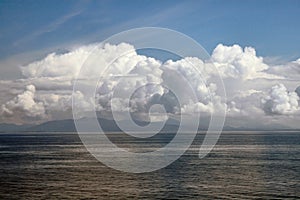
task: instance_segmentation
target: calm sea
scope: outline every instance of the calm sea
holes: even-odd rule
[[[210,154],[203,159],[198,159],[198,151],[203,135],[199,134],[190,149],[178,160],[166,168],[151,173],[135,174],[120,172],[109,168],[99,162],[91,155],[87,151],[82,144],[76,133],[30,133],[0,134],[0,199],[284,199],[300,199],[300,132],[226,132],[221,135],[218,143]],[[127,137],[120,133],[110,133],[110,139],[120,145],[129,146],[137,149],[143,142]],[[173,135],[169,136],[163,135],[145,143],[144,148],[151,148],[165,145]]]

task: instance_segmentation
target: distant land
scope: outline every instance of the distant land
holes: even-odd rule
[[[25,125],[5,124],[0,124],[0,132],[76,132],[76,129],[75,124],[73,119],[68,119],[64,120],[60,120],[50,121],[36,125]],[[121,130],[118,126],[114,120],[106,119],[102,118],[98,118],[98,121],[104,131],[111,132],[120,132]],[[163,128],[163,130],[173,131],[177,131],[178,127],[178,126],[174,120],[168,120],[166,124]],[[148,123],[149,122],[139,121],[135,121],[138,125],[143,126],[147,125]],[[89,123],[89,119],[80,119],[83,121]],[[126,124],[128,122],[124,121],[119,122],[122,123]]]
[[[26,124],[27,125],[4,124],[0,124],[0,132],[4,133],[23,132],[76,132],[75,124],[73,119],[65,119],[67,120],[62,120],[50,121],[36,125],[32,125]],[[224,126],[223,130],[226,131],[290,131],[288,130],[300,131],[300,129],[292,129],[288,127],[285,127],[281,125],[271,126],[261,126],[256,128],[238,127]],[[115,121],[110,119],[98,118],[98,121],[103,131],[108,132],[118,132],[122,131],[118,126]],[[177,131],[179,126],[179,122],[173,119],[170,119],[166,121],[162,131],[167,131],[172,132]],[[208,129],[208,121],[203,120],[199,127],[198,131],[204,131]],[[139,121],[135,121],[137,125],[144,126],[149,122]],[[84,121],[89,122],[88,119],[80,119]],[[126,125],[127,121],[121,121],[120,123],[125,123]]]

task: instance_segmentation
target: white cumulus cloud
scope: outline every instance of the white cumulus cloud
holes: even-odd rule
[[[97,111],[110,113],[112,110],[125,111],[129,110],[139,117],[139,113],[147,113],[152,106],[156,104],[163,105],[168,113],[174,114],[199,112],[210,113],[219,111],[227,108],[227,115],[233,118],[248,117],[259,119],[263,117],[269,117],[276,114],[276,117],[295,114],[299,109],[299,89],[294,92],[289,92],[286,87],[294,91],[299,85],[299,75],[300,59],[280,65],[270,65],[265,63],[263,58],[257,55],[256,50],[251,47],[242,47],[238,45],[226,46],[220,43],[214,50],[210,60],[205,61],[195,57],[188,57],[177,60],[168,60],[164,62],[144,55],[139,55],[133,45],[122,43],[117,45],[107,44],[93,44],[79,47],[64,53],[51,53],[42,59],[20,67],[24,78],[13,81],[0,81],[2,94],[0,98],[1,105],[1,122],[24,123],[33,123],[42,120],[51,120],[72,117],[72,93],[80,100],[76,106],[81,108],[83,116],[95,107]],[[87,88],[93,83],[93,79],[99,79],[95,99],[86,99],[84,88],[73,93],[73,85],[79,73],[82,80],[86,83]],[[227,102],[223,102],[220,93],[220,85],[216,84],[215,79],[218,72],[223,79],[227,95]],[[196,97],[195,101],[191,101],[190,88]],[[176,95],[167,88],[168,85],[174,87]],[[182,96],[180,105],[175,95]],[[133,87],[136,91],[131,95],[131,94]],[[280,79],[281,84],[277,84]]]
[[[299,107],[298,103],[299,99],[299,97],[296,92],[289,92],[286,87],[282,84],[278,84],[278,85],[273,86],[269,92],[268,96],[262,100],[264,104],[264,111],[268,114],[291,114],[297,111],[298,111]]]
[[[269,67],[268,65],[263,62],[263,58],[257,56],[254,48],[250,47],[246,47],[243,49],[238,45],[228,46],[222,45],[224,44],[219,44],[213,51],[211,59],[215,66],[219,69],[222,76],[224,77],[241,78],[247,80],[247,79],[266,78],[270,78],[275,77],[265,72]]]
[[[35,100],[35,95],[36,91],[34,85],[28,85],[27,87],[26,85],[26,90],[1,106],[1,117],[6,116],[9,118],[13,117],[14,118],[19,119],[25,116],[26,117],[38,119],[46,117],[45,116],[45,109],[43,103]]]

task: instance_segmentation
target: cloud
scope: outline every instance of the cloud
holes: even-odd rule
[[[276,76],[266,73],[266,70],[268,70],[269,66],[263,62],[263,58],[256,56],[256,52],[254,48],[250,47],[245,47],[243,50],[239,45],[227,46],[222,45],[224,44],[219,44],[214,50],[212,54],[211,59],[215,66],[219,69],[222,76],[225,77],[240,78],[245,80],[261,78],[273,78]]]
[[[300,99],[300,86],[298,86],[295,91],[299,97]]]
[[[262,57],[257,56],[254,48],[250,47],[243,48],[238,45],[228,46],[220,44],[214,50],[210,60],[204,61],[195,57],[188,57],[177,60],[169,60],[162,62],[153,58],[138,54],[133,45],[122,43],[117,45],[107,44],[93,44],[79,47],[64,53],[51,53],[42,59],[20,67],[24,78],[12,81],[1,81],[1,122],[11,122],[16,123],[35,122],[72,117],[72,95],[74,82],[80,73],[79,80],[85,82],[88,87],[95,82],[91,80],[99,80],[95,98],[87,100],[84,88],[73,93],[80,100],[76,106],[82,110],[81,117],[87,116],[94,107],[100,113],[111,113],[112,109],[121,112],[129,110],[136,116],[143,116],[156,104],[163,105],[168,114],[191,114],[197,112],[209,114],[218,112],[223,109],[227,109],[227,115],[232,118],[250,118],[258,120],[268,116],[277,116],[292,115],[296,118],[296,114],[299,109],[299,88],[295,92],[288,92],[288,88],[292,91],[299,85],[298,71],[300,59],[281,65],[269,65],[265,63]],[[227,94],[227,102],[224,102],[220,94],[220,85],[216,84],[217,69],[223,79]],[[191,90],[195,96],[195,100],[191,99]],[[175,92],[166,87],[172,85]],[[182,96],[180,104],[176,96]],[[275,86],[279,79],[282,84]],[[162,110],[153,110],[159,114]],[[24,92],[24,85],[28,86]],[[110,64],[112,59],[116,60]]]
[[[14,98],[3,105],[1,107],[1,116],[3,117],[14,118],[14,120],[18,119],[19,120],[24,117],[28,117],[30,119],[41,119],[45,117],[45,109],[43,103],[39,102],[35,100],[35,95],[36,91],[34,85],[28,85],[27,87],[26,85],[26,90],[22,93],[18,95]]]
[[[264,95],[263,91],[253,90],[247,90],[243,91],[237,91],[234,97],[228,98],[228,107],[227,116],[238,117],[244,116],[253,117],[258,117],[264,115],[263,111],[261,108],[261,100],[264,96]]]
[[[264,105],[264,110],[266,114],[280,114],[278,115],[286,114],[290,114],[294,113],[299,110],[299,104],[298,106],[299,97],[296,92],[289,92],[286,87],[282,84],[278,84],[278,85],[273,86],[269,92],[268,96],[262,100]]]
[[[197,112],[213,112],[215,103],[219,103],[220,98],[216,94],[216,85],[212,83],[207,83],[210,73],[202,74],[206,77],[199,77],[192,65],[200,68],[204,70],[208,69],[200,59],[196,58],[187,58],[177,61],[169,61],[162,63],[155,59],[137,54],[133,46],[123,43],[118,45],[103,44],[95,44],[81,47],[72,51],[62,54],[53,53],[40,60],[21,67],[23,75],[40,90],[41,94],[36,97],[39,101],[43,103],[48,115],[53,115],[54,111],[69,110],[70,106],[70,96],[72,83],[78,75],[84,63],[88,56],[93,57],[88,60],[95,60],[98,66],[82,69],[80,78],[86,81],[94,77],[99,79],[99,74],[103,74],[98,88],[95,101],[98,103],[96,107],[98,111],[110,111],[114,110],[123,111],[130,110],[133,112],[147,112],[153,104],[159,104],[163,105],[168,113],[188,112],[189,108],[195,107]],[[178,100],[168,88],[164,88],[161,84],[166,85],[172,85],[177,84],[179,95],[185,96],[182,106],[182,110],[179,109]],[[198,101],[191,102],[185,87],[191,87],[194,91]],[[131,97],[127,96],[132,92],[132,88],[138,89]],[[91,103],[80,106],[90,107],[86,105],[92,105],[91,100],[87,100]],[[117,58],[111,65],[110,62],[112,58]],[[84,97],[84,91],[79,91]],[[113,93],[118,95],[113,97]],[[189,85],[184,84],[188,81]],[[99,71],[99,66],[102,67]]]
[[[285,79],[300,80],[300,59],[296,59],[298,60],[290,62],[284,64],[272,66],[268,71],[270,73],[278,75],[284,77]]]

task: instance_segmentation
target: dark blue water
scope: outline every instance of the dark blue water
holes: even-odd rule
[[[33,133],[11,134],[0,134],[0,199],[144,199],[273,199],[300,199],[300,132],[228,132],[222,134],[218,143],[210,154],[204,159],[198,159],[198,149],[203,135],[199,134],[194,143],[184,156],[166,168],[154,172],[142,174],[133,174],[121,172],[111,169],[100,163],[88,153],[75,133]],[[139,148],[140,142],[120,134],[111,134],[110,138],[120,146],[128,145],[134,148]],[[153,140],[153,144],[147,143],[146,148],[162,146],[167,143],[168,137],[161,137]]]

